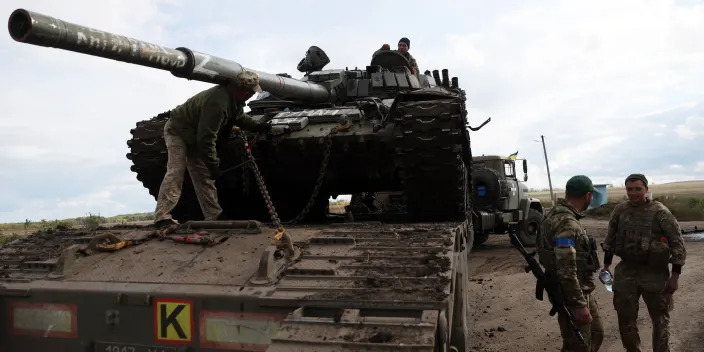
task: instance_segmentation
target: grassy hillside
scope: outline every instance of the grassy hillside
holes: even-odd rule
[[[0,224],[0,244],[4,243],[19,236],[29,234],[39,230],[70,228],[81,228],[92,229],[102,225],[108,225],[150,221],[154,220],[154,212],[148,212],[105,217],[88,213],[88,216],[69,219],[58,220],[24,221],[26,222]],[[704,181],[687,181],[671,183],[651,185],[650,190],[655,198],[666,205],[680,221],[704,221]],[[608,203],[600,208],[590,210],[589,214],[596,217],[608,217],[615,205],[627,199],[624,187],[612,187],[607,189]],[[543,204],[550,206],[550,191],[530,192],[530,196],[540,199]],[[345,201],[333,201],[330,205],[330,211],[334,213],[344,213],[344,206],[349,203]],[[564,189],[554,189],[555,197],[564,197]]]
[[[661,184],[657,184],[649,186],[649,190],[655,198],[673,197],[704,197],[704,181],[685,181],[680,182]],[[626,192],[624,187],[612,187],[607,189],[607,193],[608,201],[620,201],[626,199]],[[542,190],[535,192],[530,192],[530,196],[537,198],[544,203],[550,203],[550,194],[549,190],[546,191]],[[560,189],[554,188],[555,197],[564,197],[564,189]]]
[[[704,181],[686,181],[671,183],[650,185],[649,190],[652,194],[653,198],[664,203],[680,221],[700,221],[704,220]],[[589,210],[589,214],[596,217],[608,217],[615,205],[627,199],[626,192],[624,187],[612,187],[607,189],[607,195],[608,203],[600,208]],[[531,192],[529,196],[537,198],[544,204],[550,205],[550,191],[540,191],[538,192]],[[564,189],[554,189],[555,197],[564,197]]]
[[[111,217],[106,217],[89,213],[87,216],[75,218],[59,220],[48,220],[32,221],[28,220],[20,223],[10,223],[0,224],[0,237],[0,243],[8,241],[8,236],[17,236],[29,234],[39,230],[59,229],[68,228],[80,228],[93,229],[103,225],[122,224],[140,221],[149,221],[154,219],[154,212],[140,213],[120,215]]]

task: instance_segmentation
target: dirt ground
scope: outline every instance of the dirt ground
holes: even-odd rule
[[[546,295],[544,301],[538,301],[535,297],[535,279],[533,275],[524,271],[524,259],[516,249],[510,245],[506,235],[494,235],[480,247],[473,249],[470,258],[470,299],[468,316],[470,351],[560,351],[561,339],[556,316],[549,316],[550,307]],[[671,314],[671,351],[702,351],[704,344],[704,290],[701,285],[704,280],[704,236],[700,234],[698,238],[685,237],[687,258],[679,284],[679,289],[674,295],[675,305]],[[623,351],[619,335],[616,316],[612,302],[613,294],[607,291],[597,278],[597,288],[595,292],[605,330],[605,337],[600,351]],[[646,307],[641,299],[638,319],[643,351],[651,351],[651,324]],[[598,244],[603,242],[608,221],[587,219],[582,221],[590,235],[595,235]],[[681,227],[686,230],[691,229],[696,225],[700,229],[704,228],[704,222],[680,222]],[[618,257],[614,257],[612,268],[618,263]],[[603,253],[600,249],[599,254],[601,261]]]

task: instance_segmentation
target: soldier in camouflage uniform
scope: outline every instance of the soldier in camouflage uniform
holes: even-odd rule
[[[623,346],[629,352],[641,351],[637,322],[640,296],[642,296],[650,315],[652,323],[652,339],[653,351],[660,352],[669,351],[669,313],[673,307],[673,294],[678,288],[678,279],[685,261],[686,251],[677,220],[663,204],[657,201],[647,199],[648,181],[643,174],[632,174],[626,178],[625,185],[629,200],[618,205],[612,213],[609,224],[607,237],[603,245],[604,251],[604,268],[608,271],[614,254],[621,258],[620,263],[616,266],[613,285],[614,295],[613,303],[617,312],[619,328]],[[671,274],[667,265],[672,264]]]
[[[586,343],[581,343],[569,325],[568,316],[558,313],[558,322],[563,340],[562,351],[598,351],[603,339],[604,332],[595,297],[591,294],[595,287],[594,273],[600,268],[596,251],[596,242],[588,237],[579,220],[583,217],[582,213],[589,205],[596,190],[588,176],[579,175],[573,177],[567,182],[565,198],[558,199],[557,204],[546,216],[541,225],[537,246],[540,263],[545,267],[545,272],[549,279],[558,281],[563,291],[565,304],[572,313]]]
[[[180,198],[185,170],[189,172],[205,220],[223,219],[222,210],[219,204],[215,182],[221,175],[216,148],[216,142],[219,134],[229,132],[234,124],[246,130],[267,131],[270,125],[266,124],[259,125],[250,117],[243,112],[244,103],[256,92],[261,92],[258,76],[254,72],[242,71],[232,82],[215,86],[197,94],[172,110],[164,129],[164,137],[168,152],[167,170],[159,190],[155,215],[155,225],[161,227],[176,224],[170,213],[176,206]]]
[[[398,45],[398,52],[402,54],[409,62],[411,67],[411,73],[418,73],[419,69],[417,63],[415,59],[408,51],[410,48],[410,40],[404,37],[399,40]]]

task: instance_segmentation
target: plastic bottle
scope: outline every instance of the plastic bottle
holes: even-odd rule
[[[613,281],[612,276],[609,271],[602,269],[601,269],[599,273],[599,277],[600,281],[604,284],[607,290],[607,291],[612,292],[612,285]]]

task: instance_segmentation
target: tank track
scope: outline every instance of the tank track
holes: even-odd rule
[[[136,177],[156,200],[165,173],[168,156],[163,134],[164,126],[169,117],[169,112],[164,112],[148,120],[138,122],[135,128],[130,131],[132,138],[126,142],[131,151],[126,156],[133,164],[130,169],[138,175]],[[172,213],[175,219],[183,219],[202,220],[203,216],[188,173],[186,173],[182,190],[182,195],[179,203]]]
[[[471,203],[471,152],[469,145],[469,135],[466,128],[466,110],[464,102],[464,92],[460,91],[459,95],[454,97],[440,94],[434,96],[418,95],[419,99],[414,99],[413,95],[407,96],[404,102],[399,103],[394,120],[395,124],[396,150],[399,173],[404,191],[407,216],[415,221],[439,221],[462,220],[470,218]]]
[[[126,142],[131,151],[125,156],[132,161],[131,171],[137,173],[136,177],[156,200],[165,173],[168,156],[163,134],[164,126],[169,117],[169,113],[165,112],[145,121],[138,122],[135,128],[131,130],[132,138]],[[219,201],[225,215],[233,219],[255,219],[263,221],[270,221],[265,203],[258,189],[253,176],[250,171],[243,167],[229,172],[216,183],[219,197]],[[181,197],[177,206],[172,212],[172,216],[179,221],[196,220],[202,220],[203,216],[190,177],[186,171]],[[309,196],[309,193],[293,196],[287,193],[286,197],[278,196],[279,192],[275,192],[274,203],[277,211],[283,220],[288,220],[298,215]],[[240,164],[244,161],[243,153],[236,152],[243,150],[242,142],[236,138],[220,141],[218,146],[221,168],[225,170]],[[307,218],[318,216],[325,210],[316,203]],[[230,152],[219,152],[225,148]]]

